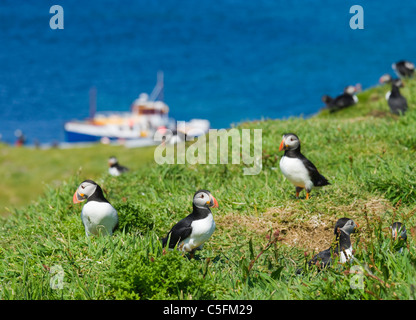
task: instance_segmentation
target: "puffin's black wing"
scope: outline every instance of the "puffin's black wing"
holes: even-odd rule
[[[312,182],[313,182],[314,186],[323,186],[328,185],[330,184],[326,178],[322,175],[319,172],[314,164],[302,154],[300,154],[299,157],[302,162],[308,171]]]
[[[333,107],[333,111],[337,111],[355,104],[355,100],[354,99],[351,95],[345,93],[335,98],[331,103]]]
[[[327,266],[331,263],[332,259],[332,252],[331,248],[330,248],[323,251],[322,251],[316,255],[309,261],[308,265],[311,267],[312,265],[316,265],[321,268],[323,268]]]
[[[123,172],[121,173],[126,172],[130,170],[126,167],[118,164],[116,166],[119,172]]]
[[[163,247],[165,247],[169,240],[169,248],[174,248],[178,243],[179,242],[185,239],[190,235],[192,231],[192,227],[191,226],[192,221],[189,217],[189,216],[181,220],[175,225],[172,228],[168,234],[163,240],[162,238],[162,243]]]

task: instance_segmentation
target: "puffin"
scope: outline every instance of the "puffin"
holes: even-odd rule
[[[391,90],[386,93],[385,97],[392,113],[398,115],[403,115],[407,111],[408,107],[407,101],[405,97],[401,95],[400,90],[401,87],[404,87],[404,84],[402,80],[398,78],[392,78],[390,74],[385,74],[380,77],[379,82],[383,84],[386,83],[391,83]]]
[[[116,157],[115,156],[111,156],[108,160],[109,172],[110,175],[115,176],[119,176],[124,173],[130,170],[127,167],[120,165]]]
[[[86,236],[97,235],[112,235],[118,224],[118,216],[117,211],[104,196],[102,189],[97,183],[91,180],[84,180],[79,186],[73,196],[73,203],[79,203],[85,200],[87,200],[82,209],[81,215],[81,219],[85,229]]]
[[[315,165],[302,154],[301,151],[300,141],[297,135],[292,133],[284,134],[279,147],[279,152],[284,150],[284,154],[280,161],[280,168],[283,174],[296,188],[296,198],[299,198],[299,194],[304,188],[306,191],[306,199],[309,199],[312,188],[325,186],[330,184],[324,176],[320,174]]]
[[[390,228],[393,240],[395,241],[395,248],[399,250],[399,252],[402,252],[404,247],[407,240],[407,232],[405,226],[400,222],[395,222],[388,228]]]
[[[322,100],[331,113],[335,112],[353,105],[357,103],[359,101],[356,95],[355,94],[358,90],[356,86],[350,85],[346,87],[345,86],[343,93],[335,98],[333,98],[328,95],[326,95],[322,96]]]
[[[201,250],[204,243],[210,238],[214,231],[216,226],[210,208],[218,208],[218,203],[217,201],[208,190],[201,189],[194,194],[193,201],[193,212],[181,220],[173,226],[166,237],[162,239],[162,246],[165,248],[168,243],[169,248],[173,249],[176,245],[179,250],[186,252],[190,252],[190,257],[193,258],[196,249]]]
[[[405,60],[401,60],[397,62],[392,64],[392,69],[396,72],[397,76],[401,77],[401,78],[405,77],[409,77],[413,76],[415,68],[414,62],[413,64],[412,62]]]
[[[337,221],[335,228],[336,228],[336,240],[334,244],[329,248],[320,252],[311,259],[308,263],[309,266],[316,265],[320,267],[320,268],[324,268],[332,264],[334,256],[339,256],[339,262],[343,264],[347,262],[350,262],[353,258],[352,246],[350,237],[352,233],[354,233],[359,226],[351,219],[342,218]]]

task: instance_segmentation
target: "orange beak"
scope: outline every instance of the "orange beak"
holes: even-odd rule
[[[79,203],[86,199],[83,199],[83,198],[79,196],[78,191],[76,191],[73,196],[73,203]]]
[[[285,146],[284,143],[284,138],[281,142],[280,146],[279,147],[279,151],[282,151],[283,150]]]
[[[217,200],[212,196],[211,196],[214,203],[212,206],[214,208],[218,208],[219,206]]]

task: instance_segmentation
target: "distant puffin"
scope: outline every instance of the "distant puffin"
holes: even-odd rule
[[[400,115],[404,114],[407,111],[408,107],[407,101],[405,97],[401,95],[399,87],[404,87],[402,80],[397,78],[393,79],[389,74],[385,74],[379,78],[379,82],[383,84],[386,83],[391,83],[391,91],[388,91],[385,96],[386,99],[390,108],[390,110],[393,114]]]
[[[392,64],[392,69],[396,72],[397,76],[402,77],[410,77],[413,75],[415,68],[415,67],[414,63],[404,60],[402,60]]]
[[[393,240],[396,242],[395,246],[401,253],[407,240],[407,232],[405,227],[402,223],[398,222],[394,222],[389,228],[390,228],[392,235]]]
[[[130,170],[126,167],[119,164],[117,159],[115,156],[111,156],[108,160],[109,170],[109,174],[115,176],[120,176],[121,174],[126,172]]]
[[[285,150],[284,154],[280,161],[280,168],[283,174],[296,188],[296,198],[299,198],[299,194],[302,189],[306,189],[306,199],[309,199],[312,188],[325,186],[330,184],[324,176],[320,174],[314,164],[305,157],[301,152],[300,140],[294,133],[289,133],[284,135],[279,147],[279,151]]]
[[[336,229],[337,229],[336,242],[329,248],[325,250],[320,252],[311,259],[308,263],[309,266],[316,265],[320,267],[320,268],[324,268],[330,265],[334,256],[339,256],[339,263],[345,263],[351,261],[353,257],[352,247],[350,235],[354,232],[358,226],[353,220],[349,219],[345,222],[345,218],[337,220]],[[339,226],[343,227],[337,227],[337,223]]]
[[[218,203],[208,190],[199,190],[194,194],[193,201],[193,212],[173,226],[166,237],[162,239],[162,244],[164,248],[169,242],[169,248],[173,248],[177,245],[178,249],[191,253],[191,259],[194,255],[196,249],[202,249],[204,243],[210,238],[214,231],[216,226],[210,208],[218,208]]]
[[[358,90],[356,86],[348,85],[344,90],[343,94],[340,95],[335,98],[333,98],[327,95],[322,96],[322,101],[324,102],[331,113],[335,112],[353,105],[357,103],[358,99],[355,94]]]
[[[84,180],[73,195],[73,203],[79,203],[85,200],[88,200],[82,208],[81,217],[85,230],[87,236],[94,235],[112,235],[113,232],[118,224],[118,215],[116,210],[108,201],[104,196],[101,187],[92,180]]]

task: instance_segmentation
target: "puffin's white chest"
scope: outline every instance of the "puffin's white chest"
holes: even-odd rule
[[[209,214],[206,218],[198,220],[193,221],[191,225],[192,227],[192,233],[188,238],[183,241],[183,245],[182,250],[187,251],[191,251],[196,248],[200,247],[210,238],[214,231],[216,226],[212,214]]]
[[[302,161],[300,159],[283,156],[280,161],[280,168],[284,176],[292,183],[296,186],[304,188],[308,185],[310,181],[310,177],[308,172]]]
[[[81,218],[85,228],[86,234],[89,235],[93,234],[97,235],[101,233],[104,234],[111,235],[113,229],[116,225],[118,221],[118,217],[117,212],[111,204],[107,202],[100,202],[92,201],[86,203],[83,207],[81,215]]]
[[[113,176],[120,176],[120,174],[119,170],[115,167],[110,167],[109,170],[109,174]]]
[[[340,258],[340,263],[345,263],[349,261],[353,258],[352,249],[351,245],[350,247],[341,251]]]

